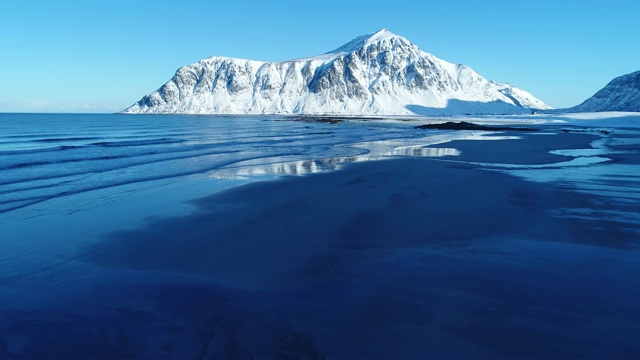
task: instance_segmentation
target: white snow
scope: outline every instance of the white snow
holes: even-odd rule
[[[332,51],[322,55],[281,62],[264,62],[215,56],[181,68],[170,81],[123,112],[130,113],[248,114],[395,115],[509,114],[529,113],[531,109],[549,109],[547,105],[526,92],[506,84],[487,80],[467,66],[449,63],[421,50],[406,39],[384,29],[377,32],[359,37]]]
[[[579,113],[553,113],[538,113],[534,115],[514,114],[510,115],[452,116],[447,118],[447,121],[465,121],[489,125],[494,124],[550,124],[584,126],[607,127],[621,128],[625,127],[630,128],[640,128],[640,112],[601,112]],[[437,120],[442,118],[433,118]]]
[[[613,118],[634,117],[640,117],[640,112],[623,112],[610,111],[606,112],[593,112],[575,113],[571,113],[561,114],[557,116],[568,118],[566,119],[585,120],[597,120]]]
[[[603,88],[591,97],[580,104],[567,110],[575,112],[593,112],[616,111],[640,111],[640,70],[632,73],[620,76],[614,79]]]

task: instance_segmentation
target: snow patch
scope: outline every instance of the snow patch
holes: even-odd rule
[[[423,51],[406,39],[384,29],[358,38],[332,51],[318,56],[280,62],[264,62],[215,56],[178,69],[174,77],[159,89],[122,112],[127,113],[220,114],[304,114],[327,115],[442,115],[465,114],[528,114],[533,109],[550,109],[547,105],[527,92],[506,84],[487,80],[467,66],[452,64]]]

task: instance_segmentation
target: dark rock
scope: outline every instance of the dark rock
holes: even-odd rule
[[[434,124],[427,124],[414,127],[420,129],[426,129],[449,130],[471,130],[494,131],[539,131],[535,128],[517,127],[493,126],[481,125],[463,121],[459,122],[449,122]]]

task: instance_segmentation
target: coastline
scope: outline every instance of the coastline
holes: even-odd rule
[[[244,325],[224,335],[209,352],[227,354],[233,342],[248,354],[267,353],[286,347],[267,329],[285,327],[299,343],[297,350],[334,357],[372,356],[395,357],[455,356],[583,356],[639,353],[640,348],[624,341],[624,331],[640,331],[639,312],[632,300],[638,291],[620,295],[617,288],[638,289],[639,263],[609,266],[604,273],[598,268],[603,261],[618,261],[638,252],[633,233],[607,246],[601,237],[615,234],[600,230],[602,222],[587,223],[577,219],[552,216],[553,211],[596,199],[553,184],[531,182],[460,161],[533,164],[561,162],[565,157],[547,153],[556,149],[583,149],[599,137],[587,134],[559,134],[555,135],[526,135],[526,139],[491,141],[457,141],[446,144],[462,151],[454,163],[443,159],[411,158],[351,164],[339,171],[251,184],[192,201],[195,211],[187,216],[151,221],[140,229],[110,233],[103,242],[88,247],[79,259],[94,265],[131,271],[170,273],[212,281],[215,289],[236,299]],[[612,344],[623,340],[624,349]]]
[[[6,277],[4,283],[15,302],[2,315],[6,336],[0,355],[44,356],[55,347],[63,354],[102,354],[113,357],[245,358],[250,357],[278,358],[302,356],[313,359],[363,357],[411,358],[436,357],[633,357],[640,352],[635,340],[640,332],[640,311],[635,303],[640,294],[640,265],[637,260],[639,221],[599,216],[598,210],[640,213],[639,205],[618,203],[616,199],[577,191],[569,184],[551,181],[533,181],[487,164],[551,165],[551,170],[571,157],[548,153],[560,149],[591,149],[590,143],[604,137],[594,134],[558,132],[554,134],[496,134],[522,137],[509,140],[459,140],[436,145],[459,150],[458,156],[404,158],[345,164],[340,170],[250,183],[190,201],[191,210],[168,216],[148,218],[140,226],[121,228],[116,224],[100,240],[77,244],[74,251],[65,252],[60,264],[39,270],[19,285]],[[633,154],[609,154],[616,164],[638,164]],[[606,163],[569,169],[575,176],[611,166]],[[596,218],[570,216],[570,209],[589,209]],[[34,288],[43,290],[25,302],[20,293]],[[617,148],[634,151],[627,142]],[[74,334],[61,340],[59,333]]]

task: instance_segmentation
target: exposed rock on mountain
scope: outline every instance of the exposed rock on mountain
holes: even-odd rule
[[[409,41],[386,30],[381,30],[372,34],[359,37],[333,51],[317,56],[281,62],[267,62],[221,57],[212,57],[178,69],[174,77],[156,91],[146,96],[122,112],[129,113],[253,114],[398,115],[422,114],[433,115],[490,113],[495,114],[528,112],[532,109],[549,109],[547,105],[530,94],[507,84],[487,80],[467,66],[449,63],[423,51]]]
[[[568,110],[575,112],[590,112],[613,111],[621,111],[640,112],[640,70],[632,73],[615,78],[604,87],[591,97],[582,103]]]

